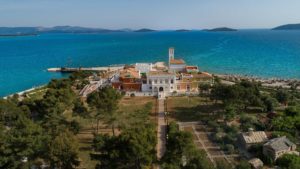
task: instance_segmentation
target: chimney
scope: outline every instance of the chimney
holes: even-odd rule
[[[249,135],[249,136],[253,136],[254,133],[254,129],[252,128],[250,128],[248,129],[249,133],[248,131]]]

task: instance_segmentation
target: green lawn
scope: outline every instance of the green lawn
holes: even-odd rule
[[[182,97],[169,97],[167,100],[167,110],[170,114],[171,120],[182,121],[182,122],[193,121],[198,121],[202,119],[203,117],[207,117],[208,116],[214,112],[220,110],[220,106],[219,104],[215,104],[210,101],[206,98],[202,97],[190,97],[184,96]]]
[[[138,110],[140,110],[144,108],[147,103],[152,103],[152,113],[150,118],[156,123],[155,119],[156,113],[156,98],[152,97],[125,97],[120,101],[119,110],[125,113],[126,114],[132,113]]]

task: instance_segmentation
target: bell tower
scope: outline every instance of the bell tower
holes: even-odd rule
[[[169,64],[170,66],[170,62],[173,58],[174,60],[174,51],[175,51],[174,47],[170,47],[169,50]]]

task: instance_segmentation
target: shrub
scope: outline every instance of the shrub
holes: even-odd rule
[[[277,159],[276,164],[283,168],[292,169],[299,169],[300,167],[300,157],[297,155],[290,154],[286,154]]]
[[[234,145],[230,144],[226,144],[224,148],[226,149],[224,150],[231,154],[233,154],[235,152],[235,148]]]

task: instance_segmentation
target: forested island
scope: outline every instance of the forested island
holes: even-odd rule
[[[224,32],[237,31],[237,29],[235,29],[224,27],[219,27],[221,28],[208,29],[204,29],[204,31],[215,32]]]
[[[188,32],[192,30],[184,29],[179,29],[174,31],[179,32]]]
[[[133,31],[135,32],[152,32],[156,31],[156,30],[145,28],[137,30]]]
[[[282,25],[274,28],[271,30],[300,30],[300,24],[285,24],[287,25]]]

